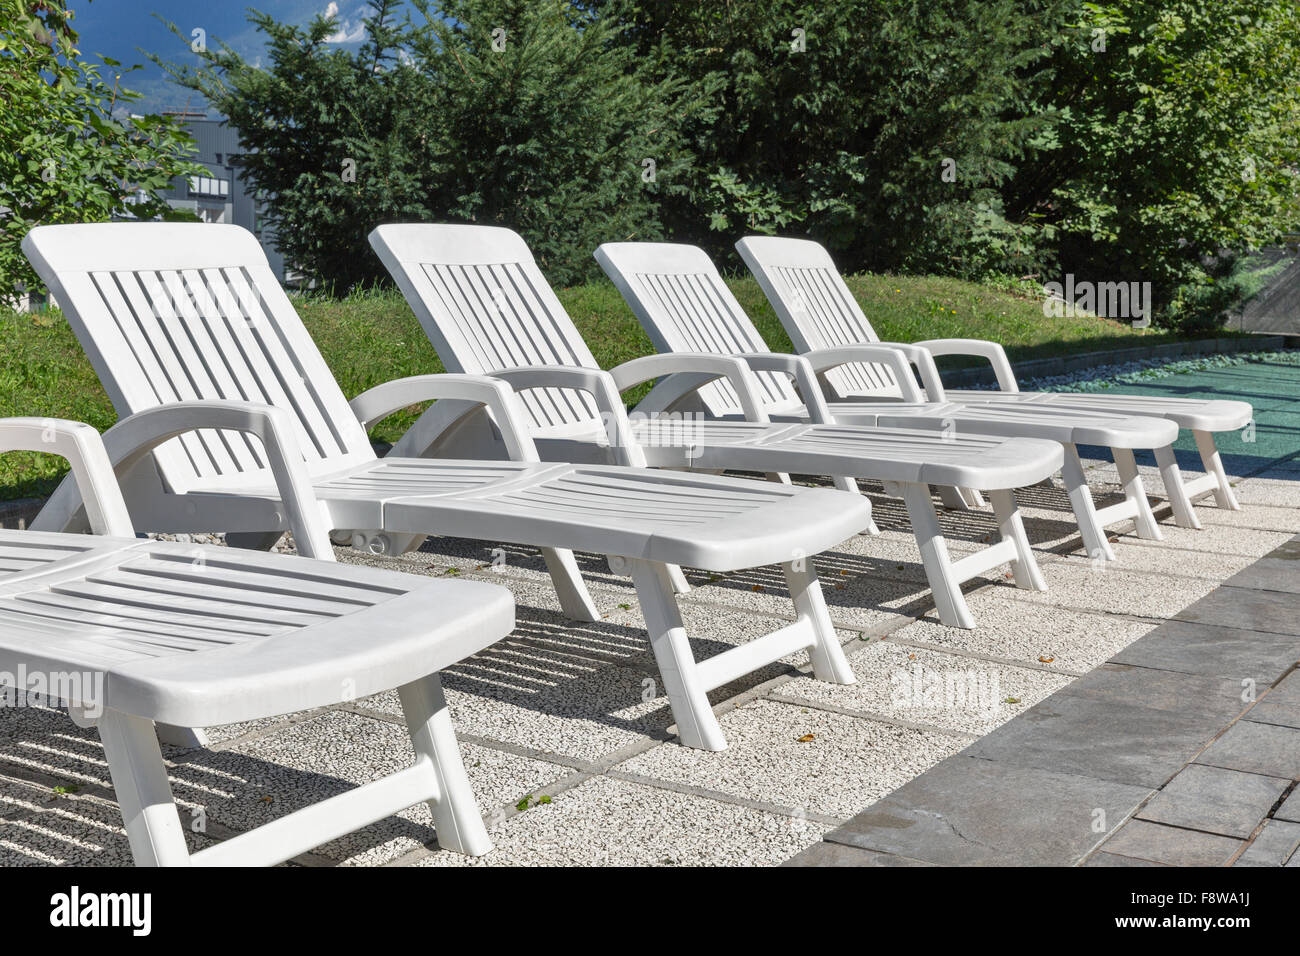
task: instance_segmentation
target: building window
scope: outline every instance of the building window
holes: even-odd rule
[[[229,190],[230,184],[228,179],[208,176],[190,176],[189,181],[189,196],[207,196],[223,198],[229,197]]]

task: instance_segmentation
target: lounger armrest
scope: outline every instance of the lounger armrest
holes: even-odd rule
[[[536,388],[554,387],[579,390],[591,395],[601,416],[603,427],[611,448],[615,451],[617,463],[634,467],[646,467],[647,462],[643,451],[633,436],[629,420],[613,376],[604,370],[554,365],[542,365],[492,371],[490,375],[507,383],[518,392]]]
[[[369,389],[351,400],[350,407],[364,428],[404,408],[431,400],[447,400],[468,402],[473,407],[484,406],[492,413],[511,460],[535,462],[541,460],[526,425],[526,417],[512,388],[497,378],[483,375],[445,373],[412,376],[394,380]]]
[[[927,350],[931,355],[965,355],[982,357],[988,359],[993,369],[1000,390],[1006,392],[1019,392],[1018,384],[1013,370],[1002,346],[994,341],[967,339],[940,339],[918,342],[916,345]]]
[[[817,424],[833,424],[834,419],[828,407],[816,373],[804,356],[761,352],[757,353],[743,353],[739,355],[754,372],[764,371],[787,374],[791,377],[805,407],[810,422]]]
[[[134,538],[135,533],[111,464],[99,433],[90,425],[66,420],[33,418],[0,419],[0,453],[23,450],[59,455],[68,461],[77,488],[80,493],[92,532],[96,534]]]
[[[657,385],[652,393],[655,401],[647,406],[650,411],[665,410],[678,400],[714,380],[724,377],[733,386],[740,400],[742,410],[747,420],[766,423],[769,419],[758,396],[758,384],[748,364],[739,358],[718,354],[673,352],[640,357],[620,365],[609,371],[619,392],[660,377],[668,377]]]
[[[200,401],[190,400],[147,409],[123,419],[103,434],[102,439],[113,472],[120,477],[128,472],[161,445],[178,436],[204,428],[244,432],[257,438],[262,445],[300,555],[333,561],[327,522],[312,488],[290,414],[281,409],[262,404],[228,401]],[[70,516],[82,502],[55,499],[72,493],[64,483],[32,526],[53,530],[58,518]]]
[[[918,386],[912,371],[909,354],[890,345],[874,344],[870,345],[854,345],[814,350],[804,354],[814,372],[820,375],[829,370],[846,364],[865,363],[882,365],[890,370],[901,391],[903,401],[913,403],[926,401],[926,396]]]

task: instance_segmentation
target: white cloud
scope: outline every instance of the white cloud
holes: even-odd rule
[[[365,38],[366,30],[364,23],[359,21],[354,24],[348,20],[341,18],[337,20],[339,27],[336,32],[324,38],[325,43],[337,44],[357,42]],[[327,5],[323,15],[327,18],[338,17],[340,10],[337,3],[332,0]]]

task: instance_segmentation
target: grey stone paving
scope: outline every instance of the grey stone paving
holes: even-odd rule
[[[1225,866],[1294,866],[1300,858],[1300,612],[1300,539],[1297,535],[1112,656],[1110,660],[885,797],[791,860],[790,865],[875,866],[901,861],[946,865]]]
[[[1300,728],[1300,676],[1281,677],[1296,660],[1293,563],[1300,545],[1278,543],[1300,530],[1300,473],[1284,471],[1240,481],[1241,513],[1198,508],[1206,530],[1183,533],[1162,517],[1162,542],[1115,534],[1119,565],[1101,570],[1083,557],[1060,489],[1031,489],[1025,495],[1028,528],[1052,590],[1041,596],[1018,591],[996,572],[968,597],[981,626],[966,632],[937,623],[905,515],[897,503],[869,485],[882,535],[853,538],[817,559],[831,613],[859,682],[851,687],[816,683],[797,656],[711,694],[731,747],[714,755],[683,749],[675,742],[632,586],[592,555],[579,558],[605,619],[577,625],[561,616],[536,551],[507,547],[505,570],[492,571],[492,543],[437,539],[397,562],[340,551],[340,560],[373,561],[405,571],[498,582],[516,594],[519,626],[515,634],[443,675],[469,774],[497,849],[475,862],[439,849],[425,807],[413,808],[294,860],[295,865],[795,864],[926,865],[931,862],[1138,865],[1181,862],[1295,865],[1300,813],[1286,754]],[[392,694],[326,710],[211,730],[209,750],[166,750],[192,844],[199,847],[393,769],[408,758],[409,746]],[[97,736],[73,726],[62,712],[24,706],[0,715],[0,865],[126,862],[129,856]],[[761,569],[720,578],[690,572],[695,589],[682,609],[698,654],[716,653],[791,615],[781,575]],[[990,513],[942,513],[958,555],[996,533]],[[1118,494],[1105,462],[1091,468],[1103,504]],[[1257,699],[1246,709],[1243,681],[1250,681]],[[1214,589],[1230,578],[1226,602]],[[1158,489],[1158,471],[1142,471]]]

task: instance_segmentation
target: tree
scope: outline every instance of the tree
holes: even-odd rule
[[[386,277],[376,256],[360,253],[373,226],[390,221],[468,221],[511,226],[523,233],[554,281],[567,284],[597,273],[590,251],[605,239],[658,238],[662,197],[685,189],[681,170],[693,160],[680,128],[703,108],[704,99],[675,76],[647,77],[628,47],[615,43],[618,27],[565,0],[416,0],[400,19],[396,0],[372,0],[365,43],[358,53],[329,48],[324,39],[337,29],[333,20],[320,17],[301,28],[255,12],[249,19],[267,38],[267,68],[255,68],[226,45],[207,51],[202,69],[170,68],[177,81],[204,94],[241,131],[247,180],[271,199],[270,214],[282,252],[300,268],[340,289]]]
[[[717,122],[695,124],[699,158],[690,195],[670,205],[671,231],[699,236],[706,222],[713,235],[703,236],[716,254],[728,255],[736,234],[805,231],[827,244],[849,269],[905,269],[969,274],[1030,268],[1036,258],[1037,224],[1005,215],[1000,190],[1024,157],[1054,146],[1055,111],[1038,109],[1031,97],[1031,82],[1060,36],[1071,0],[907,0],[843,0],[834,4],[799,0],[731,0],[724,4],[673,4],[647,0],[599,0],[598,9],[631,25],[621,37],[661,71],[680,70],[693,78],[716,77],[721,84]]]
[[[1060,149],[1025,167],[1009,189],[1011,209],[1024,213],[1035,207],[1056,231],[1061,267],[1091,280],[1152,282],[1159,323],[1191,329],[1215,326],[1240,293],[1231,272],[1241,254],[1271,243],[1300,223],[1300,5],[1288,0],[1119,0],[1085,4],[1068,40],[1057,49],[1052,67],[1037,78],[1043,100],[1068,119],[1060,128]]]
[[[41,287],[20,249],[20,243],[30,228],[41,224],[100,221],[116,217],[187,218],[187,214],[175,212],[159,195],[174,177],[202,170],[187,160],[192,153],[192,141],[176,123],[167,117],[126,115],[126,106],[139,97],[119,83],[130,70],[110,58],[103,59],[113,76],[111,84],[102,78],[100,66],[82,61],[66,0],[0,0],[0,149],[0,303],[5,303],[20,289]]]

